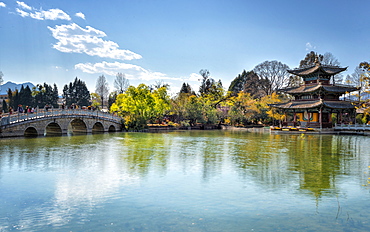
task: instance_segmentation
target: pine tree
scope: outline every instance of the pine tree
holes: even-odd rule
[[[72,106],[70,105],[75,104],[81,106],[86,106],[90,105],[90,93],[87,88],[85,82],[82,81],[76,77],[73,83],[71,82],[70,81],[69,85],[65,85],[63,89],[63,96],[65,99],[67,107],[68,106]]]
[[[2,104],[2,109],[4,113],[8,113],[8,106],[4,98]]]

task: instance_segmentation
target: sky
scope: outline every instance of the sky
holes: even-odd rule
[[[82,0],[74,1],[44,0],[40,1],[28,0],[24,1],[0,0],[0,70],[4,75],[4,82],[11,81],[16,83],[31,82],[35,85],[45,83],[52,84],[56,83],[60,93],[65,85],[77,78],[84,80],[91,93],[95,91],[96,82],[99,76],[104,75],[108,81],[110,92],[114,90],[114,80],[117,73],[124,73],[130,84],[136,86],[142,82],[148,85],[160,82],[169,84],[171,93],[175,93],[179,91],[183,82],[189,83],[197,92],[200,81],[199,71],[206,68],[216,81],[221,80],[226,90],[234,78],[244,70],[249,71],[262,62],[276,60],[288,65],[292,69],[297,67],[308,52],[313,51],[322,54],[331,52],[348,71],[343,75],[351,74],[360,62],[370,60],[370,13],[370,1],[326,0],[261,0],[257,1],[241,0],[114,0],[100,1]]]

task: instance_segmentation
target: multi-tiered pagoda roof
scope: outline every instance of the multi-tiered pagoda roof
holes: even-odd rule
[[[270,105],[286,112],[301,113],[303,112],[308,113],[317,114],[317,120],[322,122],[323,113],[329,114],[334,113],[353,112],[355,108],[349,101],[340,100],[340,97],[344,94],[358,90],[357,87],[342,85],[336,85],[334,82],[334,75],[338,74],[348,69],[336,66],[323,65],[316,60],[315,64],[309,67],[300,68],[298,69],[288,70],[289,73],[301,77],[304,83],[299,86],[280,89],[279,91],[288,94],[292,96],[292,100],[288,102]]]

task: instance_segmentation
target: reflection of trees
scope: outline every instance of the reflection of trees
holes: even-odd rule
[[[333,136],[296,136],[296,149],[289,149],[288,153],[290,161],[290,165],[295,168],[292,169],[300,173],[300,189],[310,191],[317,197],[321,196],[323,192],[331,194],[336,193],[335,180],[336,177],[339,173],[339,168],[342,158],[336,149],[333,149]]]
[[[181,170],[184,175],[195,173],[196,178],[200,175],[204,182],[228,172],[232,174],[235,170],[244,180],[252,179],[256,184],[265,188],[298,190],[319,197],[323,194],[334,194],[338,192],[336,181],[344,176],[360,176],[361,185],[365,183],[369,175],[363,174],[370,162],[370,158],[364,155],[370,147],[366,150],[362,150],[366,145],[366,137],[350,136],[308,135],[287,135],[225,131],[187,131],[155,134],[151,133],[136,133],[110,134],[66,137],[51,137],[31,139],[24,139],[0,140],[0,175],[4,168],[8,169],[17,168],[27,171],[49,171],[62,170],[66,168],[72,169],[75,176],[68,177],[63,183],[72,188],[75,182],[83,185],[85,173],[91,173],[91,181],[96,183],[100,179],[101,183],[107,183],[113,186],[124,179],[134,178],[135,180],[154,175],[172,175],[171,170],[177,173]],[[73,177],[80,177],[81,181],[67,180]]]
[[[246,178],[251,175],[258,184],[266,187],[281,188],[281,185],[291,185],[295,186],[302,191],[312,193],[315,197],[319,197],[323,194],[335,195],[338,191],[335,183],[338,176],[348,175],[355,170],[364,170],[364,167],[353,167],[353,165],[360,165],[364,166],[369,161],[361,161],[358,159],[370,159],[365,157],[360,156],[361,152],[360,148],[361,146],[360,137],[321,135],[310,135],[306,134],[296,135],[287,135],[271,134],[260,138],[256,135],[235,146],[234,151],[233,160],[239,171],[240,175]]]
[[[122,135],[124,138],[121,143],[121,159],[126,167],[132,174],[136,174],[140,176],[146,176],[150,170],[151,166],[161,169],[160,172],[165,173],[167,168],[167,162],[169,153],[171,146],[171,141],[166,134],[146,133],[126,133]]]
[[[288,161],[286,156],[281,154],[286,153],[286,144],[283,142],[276,142],[276,139],[267,134],[261,134],[251,133],[237,144],[235,146],[232,153],[234,154],[232,157],[236,165],[241,176],[246,179],[250,176],[254,177],[257,183],[266,187],[279,188],[288,183],[293,178],[291,174],[287,169],[287,165]]]

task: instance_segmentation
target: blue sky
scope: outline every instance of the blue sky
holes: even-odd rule
[[[120,72],[125,73],[131,84],[136,86],[140,83],[152,84],[159,80],[169,84],[172,92],[177,92],[183,82],[188,82],[198,91],[198,74],[200,69],[208,69],[215,80],[221,79],[226,89],[235,77],[244,70],[251,70],[257,65],[267,60],[277,60],[294,69],[310,50],[320,53],[331,52],[340,62],[342,66],[348,66],[348,70],[345,74],[351,74],[356,66],[361,62],[370,60],[370,30],[368,26],[370,21],[370,1],[293,0],[289,1],[263,0],[258,1],[238,0],[213,1],[133,0],[89,1],[91,0],[63,1],[56,0],[28,1],[0,0],[0,69],[4,74],[4,81],[58,84],[60,93],[65,85],[77,77],[85,81],[90,91],[94,91],[97,78],[102,74],[106,76],[111,92],[116,73]]]

